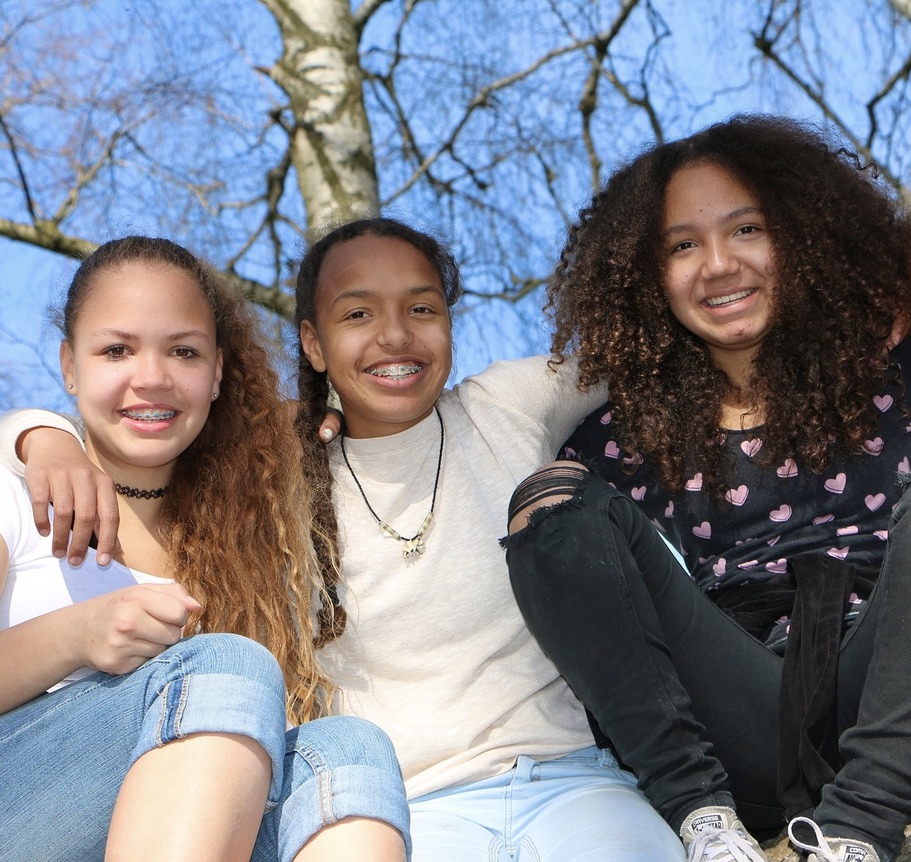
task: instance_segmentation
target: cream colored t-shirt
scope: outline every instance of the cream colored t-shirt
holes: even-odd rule
[[[347,632],[322,651],[322,664],[340,687],[339,711],[368,718],[386,730],[395,744],[411,798],[445,787],[474,781],[509,770],[519,754],[540,758],[557,757],[594,744],[583,708],[529,633],[515,603],[499,538],[507,532],[507,504],[516,485],[538,467],[552,460],[560,445],[583,417],[607,398],[605,387],[582,394],[574,387],[575,366],[565,364],[557,374],[547,370],[545,357],[498,363],[441,395],[438,404],[445,428],[445,444],[434,519],[426,535],[426,553],[404,560],[401,543],[382,531],[367,508],[334,442],[331,456],[344,565],[341,598],[349,616]],[[439,423],[433,414],[408,431],[382,438],[345,440],[349,460],[375,512],[401,534],[410,537],[419,529],[430,507],[439,450]]]

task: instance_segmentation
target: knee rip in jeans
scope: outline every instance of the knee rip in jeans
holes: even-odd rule
[[[509,507],[508,516],[510,535],[501,540],[501,544],[505,547],[513,537],[528,527],[533,527],[556,509],[581,505],[580,494],[590,475],[586,467],[576,462],[560,461],[543,467],[527,478],[517,487],[512,496]]]

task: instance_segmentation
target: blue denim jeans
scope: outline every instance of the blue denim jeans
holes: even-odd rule
[[[784,822],[777,796],[777,717],[782,659],[720,611],[689,578],[647,517],[632,502],[592,474],[584,474],[569,501],[534,514],[527,527],[509,538],[507,556],[513,589],[528,626],[593,717],[594,724],[639,779],[641,788],[674,828],[697,806],[735,803],[746,826],[757,833],[779,831]],[[824,791],[814,816],[826,835],[869,841],[887,862],[900,843],[911,812],[911,652],[907,645],[911,622],[911,493],[907,491],[893,511],[885,562],[865,613],[849,630],[839,649],[836,699],[843,767]]]
[[[441,790],[412,800],[412,834],[414,842],[414,862],[625,862],[683,862],[685,855],[681,842],[637,788],[634,776],[619,767],[611,752],[593,747],[553,760],[539,761],[522,755],[509,772],[473,783]]]
[[[198,635],[176,644],[131,673],[117,676],[97,673],[0,716],[0,858],[33,862],[103,859],[108,826],[119,789],[132,763],[151,749],[196,732],[219,732],[243,735],[256,740],[270,756],[273,768],[267,808],[253,858],[257,862],[291,859],[317,830],[350,815],[386,820],[408,837],[408,812],[399,768],[389,739],[375,726],[355,718],[321,719],[285,733],[284,682],[275,658],[259,644],[233,634]]]

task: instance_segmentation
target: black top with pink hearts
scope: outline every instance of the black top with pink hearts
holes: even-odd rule
[[[726,495],[730,505],[720,509],[703,488],[703,476],[698,472],[688,479],[684,493],[672,497],[662,489],[648,463],[639,462],[631,476],[619,443],[621,435],[609,403],[590,414],[566,442],[563,454],[580,458],[625,495],[634,500],[681,551],[695,580],[705,592],[771,581],[786,572],[789,557],[816,552],[878,571],[884,555],[890,513],[902,493],[895,476],[898,472],[911,473],[911,418],[902,408],[900,387],[890,386],[874,398],[878,416],[877,430],[866,442],[864,455],[838,460],[823,474],[815,474],[789,459],[772,468],[753,461],[763,444],[761,427],[750,432],[728,432],[724,445],[729,448],[736,477]],[[906,394],[911,392],[911,337],[892,353],[901,366]],[[866,596],[852,597],[858,602]]]

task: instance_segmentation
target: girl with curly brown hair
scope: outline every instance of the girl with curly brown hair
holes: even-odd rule
[[[690,860],[757,860],[766,858],[742,823],[758,834],[774,834],[789,817],[792,840],[815,860],[891,860],[911,814],[911,698],[907,693],[911,592],[911,503],[895,476],[909,473],[911,344],[898,342],[911,307],[911,219],[855,156],[794,121],[742,115],[683,140],[652,147],[611,177],[573,228],[548,292],[556,316],[555,351],[579,355],[581,384],[608,381],[611,400],[587,418],[564,446],[570,460],[551,465],[519,486],[510,508],[510,578],[529,626],[658,810],[685,841]]]
[[[120,515],[120,549],[112,562],[100,565],[93,550],[80,567],[55,557],[49,537],[36,532],[23,479],[0,467],[0,795],[3,858],[18,859],[241,860],[406,859],[408,814],[399,769],[390,742],[378,728],[357,719],[320,718],[330,686],[315,661],[311,600],[325,590],[310,528],[311,492],[300,471],[285,469],[286,459],[307,460],[279,397],[277,380],[245,304],[212,269],[170,240],[129,236],[101,246],[81,264],[68,291],[62,322],[61,366],[67,390],[77,398],[90,461],[115,483]],[[286,718],[301,726],[286,732]]]

